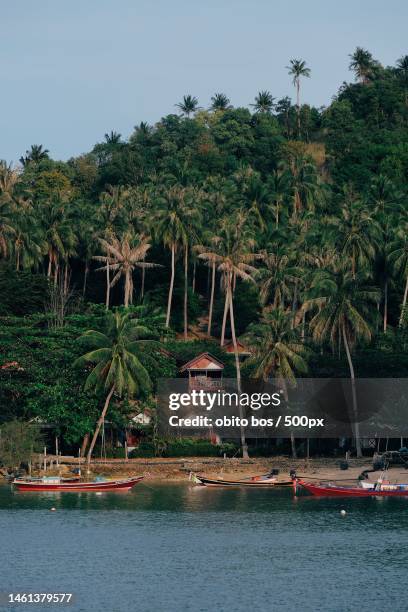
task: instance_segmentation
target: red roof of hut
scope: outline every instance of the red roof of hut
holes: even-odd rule
[[[237,345],[238,353],[244,355],[250,355],[251,353],[245,345],[243,344],[238,340],[237,341]],[[234,341],[230,340],[224,344],[223,349],[228,353],[234,353],[234,347],[233,342]]]
[[[206,352],[199,355],[191,360],[185,364],[180,368],[180,372],[188,371],[193,370],[224,370],[224,364],[214,356],[207,352]]]

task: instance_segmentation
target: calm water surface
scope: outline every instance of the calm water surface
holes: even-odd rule
[[[294,499],[290,491],[212,489],[176,484],[169,485],[141,484],[128,494],[16,493],[8,486],[0,486],[0,592],[74,592],[76,601],[70,606],[16,605],[0,609],[41,610],[171,612],[217,612],[319,610],[331,612],[405,610],[408,563],[408,499],[319,499],[305,496]],[[341,508],[347,511],[346,518],[340,515]]]

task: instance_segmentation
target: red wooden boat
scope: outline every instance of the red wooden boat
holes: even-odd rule
[[[313,495],[321,497],[326,496],[334,497],[335,496],[372,497],[386,497],[396,496],[394,497],[408,496],[408,486],[404,484],[378,484],[376,488],[367,488],[352,486],[343,486],[319,483],[317,484],[306,482],[301,479],[296,479],[294,486],[299,485]]]
[[[14,480],[12,484],[16,487],[18,491],[53,491],[76,492],[93,492],[116,491],[125,491],[129,490],[142,480],[145,476],[140,476],[131,478],[119,480],[104,481],[104,480],[89,482],[59,482],[55,478],[55,482],[33,481],[28,480],[26,481],[19,479]]]

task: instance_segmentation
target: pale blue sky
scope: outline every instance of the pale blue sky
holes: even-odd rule
[[[87,151],[112,128],[127,138],[141,119],[153,123],[166,114],[176,111],[174,105],[186,93],[196,94],[202,106],[207,106],[213,92],[225,92],[235,106],[247,106],[259,90],[268,88],[276,98],[294,94],[286,66],[291,58],[305,58],[312,71],[312,78],[303,84],[303,101],[319,106],[328,104],[342,81],[351,79],[348,54],[358,45],[368,48],[383,64],[389,65],[408,51],[406,31],[408,12],[408,3],[403,0],[200,0],[0,0],[0,157],[15,162],[31,144],[44,144],[55,158],[65,159]]]

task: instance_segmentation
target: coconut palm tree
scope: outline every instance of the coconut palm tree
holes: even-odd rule
[[[11,164],[7,164],[4,160],[0,160],[0,255],[6,258],[9,248],[9,238],[15,233],[14,220],[14,189],[19,179],[17,172],[12,168]]]
[[[225,94],[221,93],[215,93],[211,98],[211,103],[210,110],[217,111],[223,111],[227,110],[231,108],[230,101],[230,100]]]
[[[349,56],[351,60],[348,68],[353,71],[357,80],[358,80],[363,84],[367,84],[373,77],[378,64],[369,51],[361,47],[356,47],[355,51],[351,54]]]
[[[175,262],[177,251],[182,247],[184,254],[184,334],[187,339],[188,328],[187,314],[188,264],[188,251],[191,244],[199,221],[200,213],[197,207],[198,198],[196,190],[175,185],[159,192],[155,202],[154,223],[154,231],[156,239],[162,241],[165,247],[169,248],[171,253],[171,275],[169,288],[166,321],[166,327],[170,326],[170,322],[175,274]]]
[[[279,168],[282,174],[282,180],[291,196],[293,203],[293,212],[292,217],[295,221],[299,214],[305,209],[313,210],[315,206],[315,202],[318,198],[319,194],[319,186],[316,168],[312,161],[307,157],[301,154],[293,156],[289,161],[281,163]]]
[[[182,102],[176,104],[175,106],[180,109],[182,113],[188,117],[199,109],[198,104],[198,99],[194,96],[189,94],[184,96]]]
[[[62,260],[67,262],[68,258],[74,254],[77,243],[77,237],[72,226],[72,220],[70,216],[70,207],[62,198],[56,197],[51,200],[42,202],[40,206],[41,223],[48,260],[48,269],[47,274],[48,278],[54,277],[54,285],[57,284],[59,274]]]
[[[255,103],[250,105],[255,108],[255,113],[271,113],[275,105],[274,101],[275,99],[269,91],[264,90],[259,92],[255,98]]]
[[[408,223],[406,222],[400,224],[400,228],[395,239],[389,244],[389,260],[396,274],[400,274],[405,281],[405,286],[403,296],[403,298],[399,320],[399,326],[401,327],[403,323],[406,310],[408,294]]]
[[[260,289],[260,295],[264,304],[270,303],[270,299],[273,300],[272,304],[273,308],[284,308],[290,304],[293,298],[295,289],[302,279],[302,268],[295,263],[297,259],[297,254],[286,240],[288,236],[278,235],[274,234],[271,241],[274,249],[271,253],[265,250],[260,252],[261,267],[258,274]]]
[[[408,55],[404,55],[397,61],[396,68],[396,72],[405,90],[405,104],[408,104]]]
[[[290,65],[286,67],[289,71],[289,75],[292,76],[292,82],[296,89],[297,120],[298,126],[298,136],[300,139],[300,127],[301,129],[300,120],[300,86],[301,78],[310,78],[311,70],[307,66],[305,60],[295,59],[290,59]]]
[[[254,377],[266,381],[272,376],[276,378],[284,392],[285,400],[288,401],[288,386],[296,386],[295,376],[296,372],[304,374],[308,371],[307,358],[309,352],[301,341],[294,325],[293,313],[281,307],[277,308],[264,308],[260,322],[251,324],[244,336],[245,343],[251,352],[251,356],[246,361],[245,366],[252,369]],[[295,436],[291,433],[292,456],[296,458]]]
[[[106,144],[115,146],[121,143],[121,134],[112,130],[111,131],[110,133],[105,133],[104,137],[106,142]]]
[[[245,214],[239,213],[234,220],[226,219],[221,226],[220,240],[215,251],[209,249],[205,252],[199,253],[199,257],[210,264],[215,263],[219,272],[223,275],[225,283],[225,302],[223,326],[221,341],[221,347],[224,341],[226,315],[229,311],[232,341],[234,349],[238,394],[241,389],[241,375],[237,341],[235,329],[235,319],[233,303],[233,288],[236,279],[253,282],[257,270],[252,264],[257,256],[253,251],[254,244],[247,226],[247,218]],[[243,457],[248,457],[248,450],[243,429],[241,427],[241,440]]]
[[[148,355],[146,349],[148,345],[159,348],[160,344],[156,339],[157,335],[146,325],[143,319],[134,318],[134,313],[121,314],[109,311],[107,315],[105,332],[90,330],[86,331],[80,338],[81,342],[91,349],[75,361],[74,366],[79,367],[91,368],[86,380],[85,390],[93,390],[96,394],[105,393],[105,401],[101,414],[97,422],[95,430],[87,455],[88,469],[95,444],[109,407],[112,398],[114,394],[119,398],[128,397],[140,397],[150,392],[152,388],[152,383],[146,367],[150,363],[154,362],[154,358]]]
[[[146,262],[145,259],[147,253],[151,247],[148,236],[126,233],[119,239],[112,235],[109,240],[100,238],[99,241],[103,249],[107,254],[103,255],[93,256],[92,259],[106,264],[96,270],[107,272],[108,269],[114,275],[110,283],[110,288],[114,287],[122,276],[124,279],[124,305],[126,309],[131,304],[133,304],[133,274],[136,268],[144,269],[158,267],[158,264]]]
[[[352,276],[355,277],[358,271],[372,263],[379,247],[380,235],[380,229],[378,224],[374,218],[360,200],[356,200],[348,188],[344,189],[344,200],[341,210],[341,216],[333,220],[333,241],[337,246],[344,259],[343,259],[345,267],[350,267]]]
[[[30,150],[27,150],[25,156],[22,156],[19,161],[24,167],[31,163],[35,163],[37,164],[42,161],[49,158],[49,150],[43,148],[43,145],[31,145]]]
[[[361,446],[359,436],[357,396],[355,386],[355,375],[352,357],[353,347],[361,340],[367,342],[371,339],[372,333],[369,323],[370,307],[377,303],[379,298],[379,293],[377,289],[363,284],[364,277],[359,273],[353,274],[349,271],[345,271],[338,263],[333,271],[321,270],[317,271],[313,279],[307,298],[303,304],[302,309],[306,312],[312,310],[313,314],[309,325],[314,341],[321,344],[327,341],[334,347],[344,347],[349,367],[352,389],[352,394],[357,456],[361,457]]]

